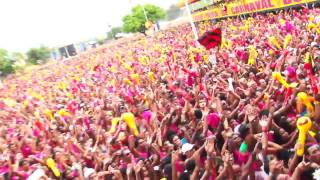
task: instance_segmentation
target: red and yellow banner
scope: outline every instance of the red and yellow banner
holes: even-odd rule
[[[225,4],[227,10],[223,11],[222,7],[215,8],[193,14],[194,21],[203,21],[211,19],[221,18],[224,17],[235,16],[248,13],[258,12],[262,11],[275,9],[279,9],[290,6],[307,3],[314,2],[318,1],[316,0],[240,0],[240,1],[232,3]]]
[[[179,0],[177,4],[178,8],[179,6],[180,8],[185,6],[185,0]],[[187,0],[188,4],[191,4],[196,2],[200,0]]]

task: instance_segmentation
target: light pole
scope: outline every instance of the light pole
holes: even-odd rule
[[[146,21],[147,23],[148,19],[144,6],[142,4],[142,7]]]
[[[197,41],[198,40],[198,36],[196,28],[192,17],[191,12],[189,7],[188,2],[187,0],[184,0],[186,9],[187,9],[187,12],[190,24],[191,25],[195,40]]]
[[[145,17],[146,23],[148,20],[147,14],[143,5],[141,5],[142,7],[142,9]],[[129,2],[132,10],[133,6],[133,3],[132,2],[133,0],[129,0]],[[139,5],[140,5],[140,4],[139,3]]]
[[[110,31],[112,38],[112,39],[116,39],[115,38],[114,36],[115,36],[112,30],[112,28],[111,24],[108,23],[108,27]]]

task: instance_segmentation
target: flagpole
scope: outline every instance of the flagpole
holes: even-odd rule
[[[148,21],[148,19],[147,14],[143,5],[142,6],[141,4],[144,15],[146,21]],[[132,0],[129,0],[129,2],[132,10],[133,6]],[[140,5],[140,4],[139,3],[139,5]]]
[[[188,1],[187,0],[183,1],[185,2],[185,7],[186,7],[189,20],[189,21],[191,25],[194,37],[197,42],[198,38],[198,34],[193,20],[190,9],[188,3]]]
[[[144,6],[142,4],[142,7],[146,21],[148,21],[148,19]]]

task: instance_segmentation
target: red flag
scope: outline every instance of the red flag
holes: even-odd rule
[[[312,66],[311,63],[305,63],[304,66],[307,71],[307,72],[309,79],[311,87],[312,90],[314,94],[318,94],[318,88],[316,84],[317,84],[316,79],[313,74]]]
[[[221,44],[221,41],[222,33],[220,28],[216,28],[211,31],[209,31],[202,35],[198,40],[198,42],[202,45],[208,50],[217,46]]]

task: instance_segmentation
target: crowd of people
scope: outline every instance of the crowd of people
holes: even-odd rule
[[[281,179],[306,180],[320,178],[320,103],[319,87],[320,79],[320,8],[304,8],[284,10],[275,13],[266,13],[243,19],[239,17],[231,18],[216,22],[203,22],[196,25],[200,34],[217,27],[222,29],[222,45],[207,51],[194,40],[190,25],[184,25],[159,32],[149,37],[141,37],[105,46],[67,61],[56,62],[4,79],[0,89],[0,179],[115,179],[120,180],[165,179],[169,180],[222,179]]]

